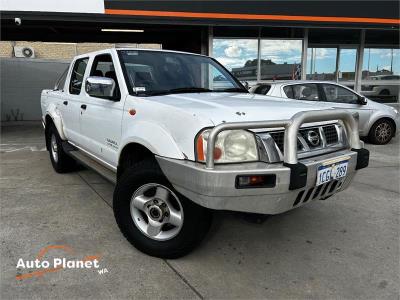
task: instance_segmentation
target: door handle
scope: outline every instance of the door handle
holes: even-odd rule
[[[68,101],[64,101],[63,103],[64,105],[68,105]]]
[[[86,110],[87,106],[86,104],[82,104],[81,106],[81,110],[82,109]]]

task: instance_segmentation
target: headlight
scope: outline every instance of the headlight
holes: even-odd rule
[[[395,113],[395,114],[399,114],[398,110],[395,108],[390,106],[391,108]]]
[[[254,134],[248,131],[242,130],[229,130],[220,132],[216,141],[214,151],[214,159],[215,163],[228,163],[243,162],[258,161],[258,153],[256,141]],[[207,153],[207,143],[210,132],[210,130],[208,129],[199,134],[196,142],[197,160],[204,163]]]

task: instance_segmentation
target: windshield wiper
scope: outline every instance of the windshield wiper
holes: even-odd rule
[[[226,88],[228,89],[214,90],[214,92],[233,92],[246,93],[250,93],[246,90],[241,88]]]
[[[194,93],[207,92],[211,92],[211,90],[206,88],[196,87],[184,87],[182,88],[178,88],[172,89],[167,92],[172,93]]]
[[[185,93],[192,93],[209,92],[213,92],[209,89],[197,87],[185,87],[183,88],[178,88],[167,90],[162,90],[146,91],[138,92],[137,94],[140,96],[155,96],[172,94]]]
[[[139,97],[140,96],[155,96],[172,94],[187,93],[195,93],[214,92],[231,92],[248,93],[248,91],[244,89],[240,88],[230,88],[218,90],[211,90],[206,88],[196,87],[184,87],[182,88],[178,88],[167,90],[160,90],[148,91],[138,92]]]

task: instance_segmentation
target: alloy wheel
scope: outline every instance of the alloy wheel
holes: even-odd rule
[[[385,143],[391,138],[392,134],[392,130],[391,125],[387,122],[382,122],[376,127],[375,132],[375,136],[377,140],[381,143]]]
[[[53,133],[51,136],[51,142],[50,144],[51,148],[51,152],[54,162],[58,163],[58,147],[56,137]]]
[[[143,185],[136,190],[133,195],[130,202],[130,211],[132,219],[137,227],[145,236],[158,241],[164,241],[174,238],[180,231],[183,225],[183,209],[178,197],[168,188],[162,185],[153,183]]]

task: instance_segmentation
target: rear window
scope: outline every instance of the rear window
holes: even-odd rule
[[[271,89],[271,85],[261,85],[257,87],[256,87],[254,91],[255,94],[259,94],[266,95],[269,91]]]

